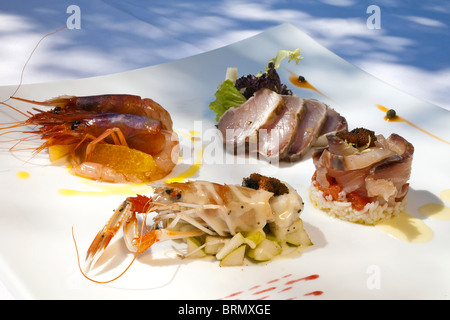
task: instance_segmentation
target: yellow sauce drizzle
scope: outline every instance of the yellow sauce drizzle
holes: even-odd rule
[[[434,203],[429,203],[419,208],[419,213],[428,218],[439,220],[450,220],[450,207],[448,207],[442,204]]]
[[[450,142],[447,141],[441,138],[436,136],[421,128],[409,121],[397,115],[396,116],[390,119],[386,116],[383,118],[387,121],[392,122],[404,122],[408,124],[426,134],[432,137],[445,143],[450,144]],[[377,104],[377,108],[386,113],[389,109],[381,105]]]
[[[93,181],[84,179],[83,178],[82,182],[87,185],[97,190],[81,190],[67,189],[63,188],[58,190],[58,194],[65,196],[103,196],[118,195],[122,195],[129,196],[127,195],[146,194],[152,192],[153,188],[146,184],[114,184],[98,182]]]
[[[173,183],[178,182],[176,183],[184,182],[189,178],[195,175],[199,170],[202,165],[203,153],[203,147],[201,148],[197,148],[200,150],[196,150],[195,155],[196,153],[195,158],[193,164],[186,170],[177,176],[169,178],[164,181],[167,183]]]
[[[377,224],[375,227],[383,231],[397,239],[403,241],[413,243],[423,243],[428,242],[432,240],[434,235],[433,232],[422,220],[412,216],[402,211],[398,216],[384,222]]]
[[[20,179],[24,179],[24,180],[29,178],[30,176],[31,175],[27,172],[23,171],[18,171],[20,172],[16,172],[16,177]]]
[[[397,216],[385,222],[376,225],[376,227],[398,239],[401,240],[414,243],[423,243],[432,240],[433,236],[433,232],[422,220],[409,215],[403,212]],[[419,213],[424,217],[443,221],[450,220],[450,208],[441,203],[428,203],[418,208]],[[450,189],[446,189],[441,192],[439,198],[444,202],[450,202]]]
[[[445,189],[447,190],[443,190],[440,194],[440,199],[445,202],[450,202],[450,189]]]
[[[419,213],[425,217],[437,220],[450,220],[450,207],[444,205],[440,203],[429,203],[422,206],[418,209]],[[444,202],[450,202],[450,189],[446,189],[440,193],[440,199]]]

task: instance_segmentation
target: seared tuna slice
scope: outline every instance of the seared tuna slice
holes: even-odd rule
[[[228,109],[219,120],[218,129],[222,134],[224,143],[229,146],[236,145],[240,145],[250,141],[256,142],[258,131],[261,127],[269,125],[278,118],[284,109],[284,101],[282,96],[269,89],[261,89],[255,93],[255,95],[239,106]]]
[[[303,99],[296,96],[290,96],[284,95],[283,98],[285,105],[283,111],[276,120],[260,128],[258,138],[259,138],[258,149],[260,154],[268,158],[275,157],[279,157],[280,160],[284,158],[288,153],[293,140],[294,133],[295,133],[300,122],[305,115],[306,109],[304,106]]]
[[[288,158],[291,161],[298,161],[310,148],[312,144],[316,139],[321,131],[326,119],[327,113],[327,106],[323,103],[314,99],[304,99],[304,103],[306,108],[306,112],[304,118],[300,122],[294,135],[292,144],[289,151]]]

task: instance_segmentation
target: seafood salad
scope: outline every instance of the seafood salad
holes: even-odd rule
[[[313,160],[316,170],[312,178],[310,189],[310,198],[315,205],[332,216],[348,221],[365,224],[375,224],[395,216],[405,208],[405,198],[408,192],[414,149],[413,145],[397,134],[392,134],[386,138],[382,135],[376,135],[373,131],[363,128],[357,128],[351,131],[327,135],[328,147],[317,151],[313,155]]]
[[[187,246],[187,252],[184,256],[188,258],[202,258],[210,255],[220,261],[220,266],[236,266],[243,265],[249,261],[268,261],[282,254],[291,248],[302,248],[311,245],[310,239],[304,228],[300,215],[304,206],[302,198],[291,186],[274,178],[270,178],[253,173],[250,177],[243,179],[242,185],[225,185],[204,181],[191,181],[183,183],[171,183],[156,187],[152,197],[140,195],[127,198],[118,208],[108,222],[98,233],[88,250],[86,259],[88,267],[92,267],[121,227],[123,228],[124,240],[129,251],[140,254],[159,241],[179,239],[185,239]],[[148,214],[155,214],[152,223],[148,226],[146,220]],[[143,216],[142,220],[137,218]]]
[[[288,58],[298,63],[301,58],[297,49],[293,51],[280,50],[276,57],[270,60],[265,72],[255,75],[249,75],[238,78],[237,68],[228,68],[226,78],[215,94],[216,100],[210,104],[210,108],[216,112],[217,127],[221,134],[225,145],[236,147],[255,144],[258,155],[270,161],[274,159],[294,162],[302,159],[309,150],[323,141],[326,134],[347,130],[347,120],[333,109],[324,103],[315,99],[304,99],[295,95],[282,83],[276,70],[283,59]]]
[[[50,161],[55,162],[65,158],[73,164],[72,173],[81,176],[99,181],[114,182],[142,182],[158,180],[170,173],[178,161],[179,145],[177,134],[173,130],[171,116],[163,107],[153,100],[132,95],[110,94],[106,95],[80,97],[70,96],[63,96],[40,102],[14,97],[12,99],[47,107],[54,107],[50,110],[46,111],[35,108],[26,113],[4,102],[2,103],[27,117],[24,121],[4,125],[0,130],[16,131],[11,129],[34,126],[38,129],[23,130],[31,136],[19,140],[18,143],[38,137],[46,141],[34,150],[35,154],[48,149]]]

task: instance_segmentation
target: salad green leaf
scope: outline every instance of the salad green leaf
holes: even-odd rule
[[[291,51],[289,50],[279,50],[276,56],[277,57],[272,58],[269,60],[269,64],[272,63],[274,64],[274,68],[276,69],[280,67],[282,59],[289,58],[288,63],[292,61],[293,60],[298,64],[301,59],[303,59],[304,58],[300,56],[300,51],[297,47],[297,49]],[[266,66],[266,70],[267,72],[267,68]]]
[[[216,100],[210,103],[209,107],[216,113],[216,121],[218,121],[223,114],[231,107],[235,107],[243,103],[247,100],[235,86],[234,82],[228,79],[223,81],[219,88],[215,94]]]
[[[254,95],[254,93],[262,88],[267,88],[284,95],[292,95],[292,91],[282,83],[276,69],[280,67],[282,60],[288,58],[288,62],[294,61],[297,65],[302,58],[299,49],[293,50],[279,50],[276,56],[270,59],[264,73],[251,74],[238,78],[237,72],[237,68],[228,68],[227,73],[226,80],[222,82],[215,94],[216,100],[210,103],[209,107],[216,113],[216,121],[231,107],[235,107],[241,104]]]

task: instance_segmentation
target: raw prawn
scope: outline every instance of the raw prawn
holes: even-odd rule
[[[61,96],[48,100],[42,102],[15,97],[11,97],[12,99],[43,106],[55,106],[54,112],[60,114],[84,113],[88,112],[97,113],[109,113],[132,114],[160,120],[162,124],[162,128],[166,130],[172,130],[173,123],[169,112],[163,108],[160,104],[151,99],[147,98],[142,99],[141,97],[135,95],[121,94],[105,94],[107,95],[84,96],[79,97],[75,96]]]
[[[175,183],[167,184],[155,188],[153,198],[141,195],[127,198],[118,208],[105,226],[100,230],[87,251],[86,261],[89,268],[93,266],[122,226],[124,238],[128,250],[137,254],[144,252],[157,242],[172,239],[215,237],[218,242],[222,244],[237,235],[258,231],[264,234],[271,234],[281,242],[286,242],[295,234],[300,240],[295,246],[305,246],[310,245],[310,240],[304,229],[299,215],[303,209],[303,200],[292,187],[273,178],[269,178],[254,173],[248,178],[244,179],[242,186],[234,185],[224,185],[203,181],[191,181],[184,183]],[[152,224],[148,227],[145,221],[148,214],[156,214]],[[143,214],[143,219],[139,228],[138,214]],[[254,241],[253,249],[258,241]]]
[[[51,111],[43,111],[33,107],[34,112],[26,114],[5,103],[2,103],[21,113],[27,115],[28,119],[2,128],[2,130],[34,125],[39,128],[27,132],[39,136],[45,141],[35,150],[35,154],[51,146],[70,146],[70,153],[75,164],[71,172],[85,177],[110,182],[136,182],[156,180],[168,175],[177,163],[179,151],[178,137],[172,130],[172,121],[170,115],[162,106],[150,99],[142,99],[138,96],[130,95],[100,95],[96,96],[76,97],[62,96],[42,102],[13,97],[13,99],[44,106],[55,106]],[[128,172],[121,172],[112,167],[108,161],[100,163],[91,160],[96,153],[96,146],[105,143],[126,147],[130,150],[136,150],[151,156],[154,163],[151,171],[138,175]]]

